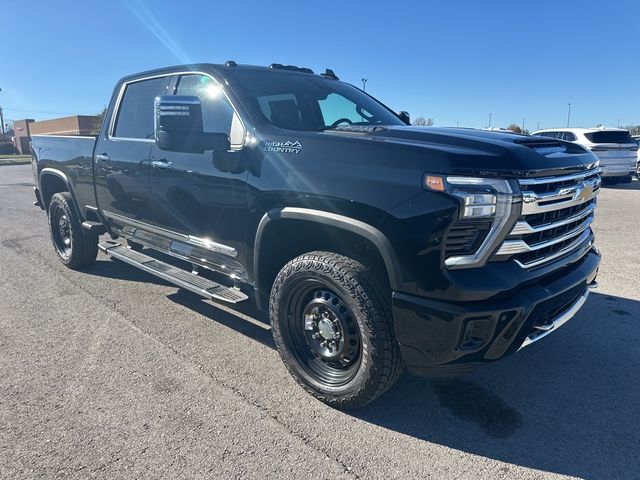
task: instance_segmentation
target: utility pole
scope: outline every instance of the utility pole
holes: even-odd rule
[[[522,133],[526,132],[525,131],[525,124],[526,118],[523,118],[522,123]]]
[[[2,134],[2,141],[6,140],[5,139],[5,130],[3,114],[2,107],[0,107],[0,123],[2,126],[2,130],[1,128]]]
[[[568,107],[567,122],[567,128],[569,128],[570,124],[571,105],[571,103],[567,103]]]
[[[493,113],[489,113],[489,123],[488,127],[489,129],[491,128],[491,124],[492,118]]]
[[[537,122],[537,126],[536,130],[540,130],[540,128],[541,122]]]
[[[366,91],[366,84],[368,80],[369,79],[363,78],[362,79],[362,83],[363,87],[362,90],[365,91]]]
[[[4,120],[3,115],[2,108],[0,105],[0,123],[2,134],[2,139],[4,142],[5,138],[5,131]],[[0,89],[0,93],[2,91],[1,87]]]
[[[617,126],[619,129],[620,127],[620,123],[622,119],[618,119]]]

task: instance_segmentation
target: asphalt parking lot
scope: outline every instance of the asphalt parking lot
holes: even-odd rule
[[[509,358],[460,379],[431,381],[405,375],[390,393],[359,411],[346,413],[330,409],[304,393],[288,375],[273,346],[267,320],[250,307],[235,310],[213,304],[100,254],[96,264],[78,273],[59,264],[50,243],[45,215],[32,205],[31,166],[0,166],[0,478],[209,478],[213,477],[276,478],[618,478],[640,479],[640,380],[637,372],[640,365],[640,182],[603,189],[594,230],[604,258],[598,280],[600,285],[577,316],[555,334]]]

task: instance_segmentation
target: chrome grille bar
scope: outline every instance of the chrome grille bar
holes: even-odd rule
[[[542,213],[578,205],[585,202],[598,195],[600,191],[601,181],[599,177],[590,180],[584,181],[579,184],[540,194],[526,190],[522,192],[523,198],[522,212],[524,215]]]
[[[498,251],[496,255],[503,255],[512,254],[535,251],[560,243],[573,237],[580,234],[590,226],[593,220],[593,216],[589,216],[584,222],[574,229],[564,235],[553,237],[553,239],[530,245],[523,240],[505,240],[503,244]]]
[[[593,168],[588,170],[574,174],[561,176],[551,177],[542,177],[527,179],[519,179],[519,183],[521,186],[534,185],[548,184],[553,183],[557,183],[569,181],[576,181],[583,180],[591,176],[598,175],[602,172],[600,168]]]
[[[516,259],[516,263],[523,268],[533,268],[544,264],[554,260],[574,251],[578,251],[581,246],[591,237],[591,230],[585,230],[580,236],[568,245],[550,255],[545,256],[533,261],[527,262],[526,263]],[[586,253],[593,243],[593,241],[590,241],[581,253]]]
[[[518,221],[512,230],[511,235],[525,235],[545,231],[569,224],[573,222],[581,219],[590,215],[594,212],[596,206],[595,202],[582,211],[575,215],[567,217],[561,220],[537,226],[532,226],[525,220]]]
[[[576,174],[551,177],[524,179],[519,180],[523,199],[521,216],[494,255],[498,259],[512,258],[523,268],[534,268],[573,252],[584,254],[591,246],[593,239],[590,227],[594,219],[596,204],[601,185],[600,169],[596,167]]]

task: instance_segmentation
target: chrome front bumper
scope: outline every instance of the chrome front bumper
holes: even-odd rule
[[[528,335],[518,350],[519,350],[545,337],[556,330],[574,317],[584,304],[588,297],[590,289],[597,288],[597,283],[594,279],[588,286],[584,293],[563,313],[556,318],[550,323],[534,327],[535,331]]]

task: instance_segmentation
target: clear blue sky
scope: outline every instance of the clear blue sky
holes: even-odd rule
[[[572,126],[631,124],[640,124],[640,1],[476,1],[300,1],[295,2],[242,0],[234,1],[98,1],[4,0],[0,5],[0,31],[3,47],[0,57],[0,102],[8,119],[31,117],[41,119],[76,113],[94,114],[108,102],[115,81],[124,75],[152,68],[188,62],[221,63],[230,58],[240,63],[266,65],[275,62],[308,66],[318,71],[330,66],[344,80],[360,86],[362,76],[368,79],[367,90],[395,110],[408,110],[412,116],[434,117],[436,125],[487,126],[489,112],[493,112],[493,127],[526,121],[526,128],[563,126],[566,122],[567,102],[572,103]]]

